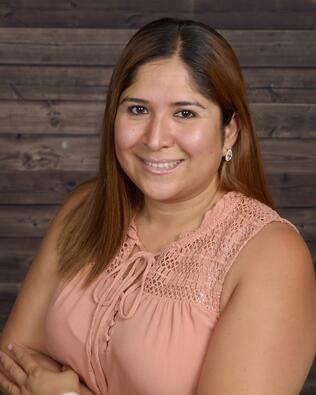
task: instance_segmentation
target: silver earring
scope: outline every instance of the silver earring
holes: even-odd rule
[[[229,148],[226,152],[225,156],[225,160],[228,161],[230,161],[232,159],[233,153],[232,155],[232,150],[230,149]]]

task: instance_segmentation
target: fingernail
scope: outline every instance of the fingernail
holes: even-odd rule
[[[13,344],[10,343],[10,345],[9,343],[7,347],[9,351],[12,351],[13,349]]]

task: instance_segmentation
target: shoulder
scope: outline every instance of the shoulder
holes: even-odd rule
[[[88,182],[83,184],[70,193],[61,206],[51,222],[36,254],[24,279],[15,303],[5,327],[1,341],[0,347],[6,344],[10,341],[20,343],[39,351],[45,352],[44,320],[51,297],[60,280],[57,271],[58,258],[57,249],[57,240],[62,226],[63,220],[68,213],[85,198],[92,189],[93,183]]]
[[[242,217],[246,221],[250,221],[254,219],[258,222],[262,222],[266,219],[273,218],[278,218],[284,220],[277,211],[261,201],[253,197],[245,195],[244,193],[238,191],[234,191],[232,198],[233,202],[232,207],[233,207],[234,217]]]
[[[243,194],[239,194],[239,200],[237,206],[237,220],[240,224],[240,237],[245,239],[245,243],[237,258],[239,264],[247,267],[242,275],[244,276],[254,270],[263,270],[271,265],[276,269],[278,265],[282,266],[282,262],[287,261],[288,263],[287,267],[289,270],[290,262],[295,262],[299,259],[304,261],[306,266],[313,267],[312,259],[308,248],[297,227],[291,222],[285,218],[281,217],[276,211],[262,202]],[[265,263],[262,269],[263,260]]]
[[[57,272],[57,267],[58,256],[57,249],[58,239],[61,233],[66,220],[68,220],[68,214],[72,213],[74,209],[81,205],[93,190],[95,185],[95,180],[91,179],[79,185],[70,193],[68,195],[58,209],[56,214],[52,219],[43,238],[42,242],[33,262],[33,266],[41,266],[43,270],[47,270]]]
[[[305,282],[315,281],[315,275],[312,258],[309,249],[301,235],[289,224],[276,221],[272,221],[264,226],[245,246],[241,251],[238,257],[238,262],[240,270],[240,282],[258,281],[261,278],[265,277],[282,282],[292,281]]]
[[[221,301],[221,310],[223,310],[235,290],[240,283],[245,281],[246,277],[263,275],[260,271],[269,270],[273,270],[276,275],[284,270],[306,270],[308,276],[313,268],[312,261],[308,248],[297,227],[288,220],[282,217],[274,210],[265,204],[253,198],[248,197],[241,193],[237,193],[232,206],[232,210],[227,217],[225,226],[223,230],[222,245],[229,245],[222,251],[227,251],[228,256],[226,266],[223,276],[225,279],[223,286],[223,293]],[[305,261],[299,265],[298,260]],[[287,265],[281,263],[287,260]]]
[[[80,185],[71,192],[60,206],[50,223],[44,235],[39,248],[35,255],[25,280],[27,284],[37,282],[39,284],[47,282],[53,286],[59,279],[57,272],[58,253],[57,252],[57,241],[62,229],[65,217],[77,206],[82,202],[92,189],[93,183],[89,181]],[[31,279],[33,281],[27,281]]]
[[[256,262],[260,257],[275,256],[281,253],[284,257],[288,254],[292,255],[295,253],[303,254],[306,258],[306,254],[311,259],[308,248],[297,227],[287,219],[283,217],[276,211],[264,203],[254,198],[239,193],[237,201],[235,218],[240,225],[239,229],[242,238],[247,239],[243,249],[240,251],[239,258],[245,258],[246,256],[251,259],[256,255]]]
[[[236,191],[232,196],[223,219],[220,233],[221,243],[227,245],[223,253],[226,252],[227,264],[229,269],[235,259],[238,261],[242,260],[244,256],[255,253],[259,250],[267,254],[268,250],[277,248],[276,245],[287,243],[286,239],[294,239],[301,248],[306,249],[304,241],[300,234],[298,229],[293,223],[279,215],[277,211],[260,201]]]
[[[291,222],[285,218],[281,217],[278,212],[273,209],[266,204],[252,197],[247,196],[240,192],[235,191],[234,195],[224,219],[224,225],[223,230],[226,236],[232,240],[236,244],[242,244],[253,238],[258,233],[262,231],[267,226],[272,223],[288,225],[279,228],[281,229],[292,229],[294,232],[299,234],[298,228]],[[268,227],[273,230],[276,225]]]

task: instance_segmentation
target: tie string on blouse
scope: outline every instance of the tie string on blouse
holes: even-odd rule
[[[134,315],[138,307],[142,297],[145,283],[145,281],[152,266],[155,261],[155,257],[151,252],[140,251],[135,253],[125,262],[120,264],[110,272],[106,274],[96,287],[93,293],[93,300],[100,306],[113,306],[113,304],[119,303],[118,311],[121,318],[128,319]],[[124,307],[127,295],[139,289],[135,298],[128,312],[126,312]],[[116,275],[110,286],[106,287],[106,282],[108,278],[114,275],[115,273]],[[140,280],[136,280],[140,277]]]

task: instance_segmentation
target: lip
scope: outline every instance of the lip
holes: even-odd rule
[[[137,157],[142,165],[143,169],[147,172],[151,174],[158,175],[163,175],[172,173],[178,169],[181,165],[184,160],[185,159],[167,160],[159,160],[159,161],[151,159],[144,159],[140,157]],[[150,166],[146,165],[145,161],[155,163],[157,164],[170,162],[174,161],[178,161],[181,160],[181,162],[175,167],[171,169],[158,168],[154,168]]]
[[[157,164],[172,162],[181,161],[185,160],[182,158],[178,159],[180,158],[174,159],[175,158],[161,159],[156,159],[148,157],[144,158],[139,156],[137,156],[141,161],[145,161]]]

